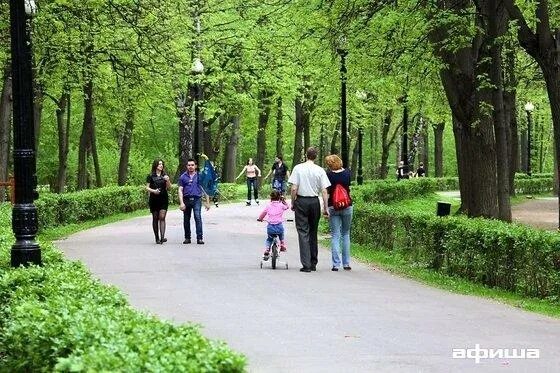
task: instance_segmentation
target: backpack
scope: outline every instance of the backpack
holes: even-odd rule
[[[338,210],[342,210],[350,206],[351,202],[351,199],[347,191],[342,184],[337,184],[334,188],[332,199],[333,204],[333,208],[338,211]]]

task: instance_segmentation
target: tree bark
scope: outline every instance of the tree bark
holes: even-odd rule
[[[294,146],[292,164],[292,168],[301,162],[303,158],[303,146],[304,116],[303,111],[304,111],[302,99],[300,97],[296,97],[295,102],[295,119],[294,126],[295,124],[294,138]]]
[[[70,94],[66,92],[63,92],[57,102],[56,114],[58,134],[58,166],[56,183],[54,189],[56,193],[61,193],[65,192],[67,167],[68,162],[69,140],[70,118]]]
[[[486,10],[487,17],[485,22],[488,38],[490,62],[488,67],[490,80],[492,87],[491,91],[492,117],[494,124],[494,128],[496,147],[496,151],[498,214],[499,219],[504,221],[511,222],[510,186],[510,176],[509,163],[510,155],[508,143],[508,127],[506,126],[504,110],[504,96],[502,70],[502,51],[501,42],[499,38],[504,35],[507,23],[507,19],[505,11],[501,2],[498,4],[498,0],[488,0],[486,1],[481,1],[482,8]]]
[[[78,157],[78,168],[77,183],[78,181],[77,189],[82,190],[88,188],[88,179],[87,175],[88,171],[87,163],[88,159],[88,154],[91,150],[90,132],[93,120],[93,82],[90,80],[83,85],[84,104],[84,113],[82,127],[82,131],[80,137]]]
[[[283,100],[281,96],[279,96],[276,102],[277,106],[276,125],[276,156],[283,156]]]
[[[6,63],[2,72],[2,80],[3,84],[0,99],[0,181],[6,182],[8,180],[9,170],[9,164],[12,133],[11,125],[12,121],[12,88],[11,67],[11,63]],[[0,187],[0,202],[4,202],[6,195],[6,187]]]
[[[270,115],[271,106],[271,102],[272,92],[265,89],[261,89],[259,93],[259,115],[257,133],[256,146],[257,150],[255,164],[263,166],[266,160],[266,145],[267,135],[266,131]]]
[[[132,108],[132,103],[128,103],[125,113],[124,126],[122,140],[120,148],[120,155],[118,173],[118,185],[121,186],[126,185],[128,177],[128,170],[131,146],[132,144],[132,139],[135,121],[135,111],[133,107]]]
[[[513,46],[509,46],[505,56],[506,58],[504,80],[505,78],[504,103],[504,109],[506,124],[508,128],[509,159],[510,171],[509,179],[510,183],[510,195],[515,195],[515,188],[514,183],[515,173],[520,171],[519,152],[519,141],[516,104],[517,98],[517,93],[516,91],[518,83],[515,71],[515,54],[516,52]]]
[[[231,125],[229,129],[228,141],[226,145],[226,149],[223,161],[222,174],[222,179],[226,182],[230,183],[235,182],[236,172],[236,166],[237,152],[239,140],[240,116],[234,116],[231,120]]]
[[[194,102],[192,97],[195,97],[194,86],[192,85],[189,87],[190,93],[186,93],[182,92],[177,95],[175,102],[176,108],[176,112],[178,119],[179,131],[178,152],[179,158],[178,167],[175,174],[175,180],[186,170],[186,166],[188,159],[193,158],[192,150],[193,148],[193,128],[194,122],[192,116],[192,110]]]
[[[382,179],[386,179],[388,175],[388,163],[389,151],[392,145],[396,143],[396,139],[399,132],[402,126],[402,123],[396,126],[392,134],[390,136],[390,129],[392,122],[392,110],[386,111],[382,129],[381,140],[381,164],[379,170],[379,177]],[[400,152],[397,150],[396,154],[398,159]]]
[[[445,126],[445,122],[439,122],[441,123],[436,123],[432,125],[434,133],[434,153],[435,173],[435,177],[443,177],[443,134]]]
[[[442,59],[446,66],[440,73],[444,89],[452,112],[458,164],[458,169],[462,202],[461,210],[471,217],[481,216],[491,218],[498,218],[498,201],[496,175],[496,152],[492,117],[488,115],[482,102],[491,101],[483,92],[479,91],[478,80],[485,73],[481,64],[489,55],[484,55],[482,45],[484,38],[479,30],[473,38],[470,46],[452,50],[446,49],[449,30],[443,26],[433,29],[428,36],[436,49],[436,54]],[[470,13],[470,0],[458,0],[452,4],[442,2],[438,4],[442,11],[453,12],[458,16],[463,17]],[[480,16],[474,20],[478,30],[482,28]]]

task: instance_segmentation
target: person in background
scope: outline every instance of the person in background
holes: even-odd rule
[[[178,183],[178,193],[180,208],[183,213],[183,223],[185,239],[182,244],[191,244],[191,229],[190,225],[191,213],[194,217],[196,232],[197,244],[204,244],[203,237],[203,228],[201,215],[202,199],[206,198],[206,210],[210,210],[209,200],[208,196],[202,187],[199,181],[199,174],[196,169],[197,165],[194,159],[187,160],[187,171],[180,176]]]
[[[338,184],[345,188],[350,197],[350,190],[351,174],[349,170],[342,167],[342,161],[338,155],[330,155],[325,158],[325,162],[329,169],[327,176],[331,184],[327,189],[329,196],[328,200],[329,212],[329,224],[331,233],[332,271],[338,271],[341,265],[340,254],[340,248],[342,245],[342,267],[346,270],[351,270],[350,261],[350,234],[353,211],[352,204],[341,210],[335,210],[333,207],[333,191]]]
[[[277,156],[274,163],[271,168],[270,172],[263,179],[267,179],[272,172],[272,189],[278,190],[283,196],[286,191],[285,186],[286,188],[286,181],[290,176],[290,172],[288,169],[281,156]]]
[[[314,163],[317,156],[317,150],[313,147],[309,147],[306,152],[307,160],[306,162],[296,165],[288,181],[291,185],[292,210],[295,211],[295,223],[298,234],[299,247],[301,264],[302,264],[301,272],[308,272],[315,271],[318,260],[318,227],[321,214],[321,205],[319,199],[320,194],[323,200],[323,214],[328,218],[329,214],[328,207],[328,196],[326,188],[331,185],[324,169]]]
[[[253,193],[255,201],[257,205],[259,204],[258,197],[258,188],[257,177],[261,178],[261,170],[253,163],[253,159],[249,158],[246,164],[240,173],[235,179],[236,181],[240,177],[245,173],[246,177],[247,189],[247,198],[246,205],[249,206],[251,205],[251,188],[253,189]]]
[[[268,260],[270,252],[270,247],[273,241],[273,235],[278,235],[280,242],[280,251],[286,251],[286,247],[284,239],[284,233],[283,218],[284,212],[290,208],[287,203],[279,192],[275,190],[273,190],[270,195],[270,202],[260,214],[257,220],[262,221],[268,215],[267,236],[263,260]]]
[[[426,177],[426,171],[425,171],[423,162],[420,162],[417,170],[415,176],[418,177]]]
[[[146,183],[146,189],[149,193],[149,206],[152,217],[152,226],[156,244],[162,244],[168,240],[165,238],[166,222],[166,215],[168,208],[169,200],[168,191],[171,186],[169,177],[165,172],[165,168],[164,161],[160,159],[156,159],[152,164],[151,173],[147,176]]]
[[[409,173],[405,172],[405,170],[404,161],[400,161],[399,164],[399,165],[396,171],[397,181],[401,180],[402,179],[408,179],[409,177]]]

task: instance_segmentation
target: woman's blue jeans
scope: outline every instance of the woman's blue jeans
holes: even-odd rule
[[[246,180],[247,186],[247,201],[250,202],[251,200],[251,188],[253,189],[253,193],[255,201],[258,201],[258,192],[257,177],[247,177],[247,182]]]
[[[353,206],[350,206],[345,209],[337,211],[333,208],[329,206],[329,224],[332,236],[331,241],[332,261],[333,267],[339,268],[341,263],[340,255],[342,250],[342,266],[350,266],[350,234],[353,211]]]

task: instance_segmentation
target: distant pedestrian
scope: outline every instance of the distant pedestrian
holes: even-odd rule
[[[253,163],[253,159],[249,158],[246,164],[240,173],[235,179],[236,181],[240,177],[245,173],[246,177],[247,189],[247,198],[246,205],[249,206],[251,205],[251,188],[253,189],[253,193],[255,201],[257,205],[259,204],[258,197],[258,180],[261,176],[261,170]]]
[[[406,169],[403,161],[400,161],[397,170],[396,169],[397,181],[398,181],[402,179],[409,179],[409,174]]]
[[[272,184],[271,182],[272,189],[278,190],[283,196],[286,191],[285,186],[286,188],[286,181],[290,176],[290,172],[287,166],[283,161],[282,156],[276,156],[275,161],[267,175],[263,179],[267,179],[272,172]]]
[[[183,219],[184,235],[185,239],[182,244],[191,244],[191,229],[190,224],[191,214],[193,214],[195,223],[197,244],[204,244],[203,237],[203,229],[201,213],[202,199],[205,198],[206,202],[206,211],[210,208],[208,195],[202,187],[199,181],[199,174],[196,168],[198,163],[193,159],[187,160],[187,171],[180,176],[178,183],[178,194],[180,206],[180,210],[183,211]]]
[[[340,248],[342,247],[342,267],[346,270],[351,270],[350,261],[350,234],[353,211],[352,204],[340,210],[333,208],[333,191],[337,185],[341,185],[347,192],[350,196],[350,190],[351,174],[349,170],[342,167],[342,161],[338,155],[330,155],[325,158],[325,162],[329,169],[327,176],[331,184],[327,189],[329,196],[328,200],[329,212],[329,225],[331,233],[332,271],[338,271],[341,264],[340,256],[341,252]]]
[[[277,191],[273,190],[270,195],[270,202],[260,214],[257,220],[261,221],[268,216],[267,232],[267,236],[263,258],[263,260],[268,260],[270,252],[270,247],[273,241],[273,235],[278,235],[280,242],[280,251],[286,251],[286,247],[284,239],[284,235],[283,216],[286,210],[290,208],[289,206],[281,194]]]
[[[317,156],[317,151],[314,147],[310,147],[306,153],[307,158],[306,162],[296,165],[293,170],[288,182],[292,184],[291,190],[292,208],[295,212],[295,222],[298,235],[300,254],[300,258],[302,265],[301,272],[306,272],[315,271],[318,260],[318,227],[321,214],[321,205],[319,199],[320,194],[323,200],[323,214],[327,217],[329,216],[327,187],[331,185],[324,169],[314,163]]]
[[[151,173],[147,176],[146,183],[146,189],[149,193],[149,206],[152,217],[152,226],[156,244],[161,244],[167,241],[165,237],[166,223],[166,215],[168,208],[169,200],[168,191],[171,186],[169,176],[166,174],[165,169],[164,161],[160,159],[156,159],[152,164]]]
[[[415,176],[418,177],[426,177],[426,171],[425,171],[423,162],[420,162],[417,170]]]

